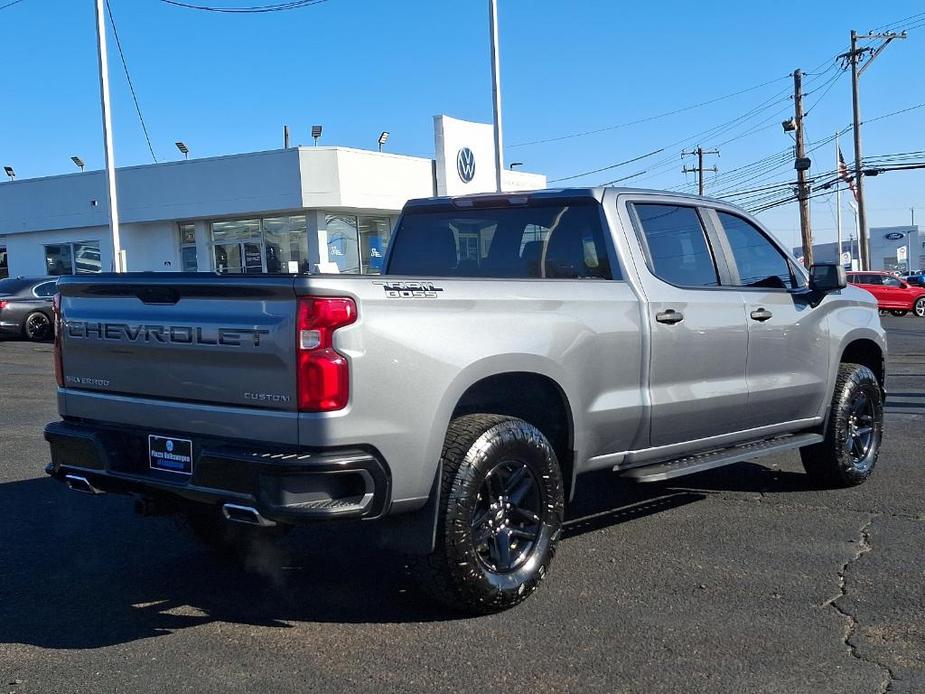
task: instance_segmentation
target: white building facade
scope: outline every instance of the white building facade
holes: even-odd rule
[[[405,202],[412,198],[494,191],[495,181],[491,126],[435,116],[436,159],[341,147],[302,147],[122,168],[117,170],[121,243],[128,271],[190,271],[231,273],[306,272],[378,273],[394,222]],[[109,231],[105,172],[94,171],[0,183],[0,276],[32,276],[111,271],[113,267],[113,242]],[[545,188],[546,176],[505,170],[503,181],[505,191]]]

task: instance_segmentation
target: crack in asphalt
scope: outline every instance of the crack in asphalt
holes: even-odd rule
[[[838,603],[848,595],[847,580],[846,576],[849,568],[863,556],[873,549],[870,539],[870,529],[874,521],[880,514],[874,513],[869,516],[867,520],[860,528],[855,555],[847,560],[838,572],[838,583],[839,593],[822,603],[821,607],[831,607],[834,611],[847,620],[843,642],[852,656],[860,661],[874,665],[882,670],[884,677],[879,692],[885,694],[891,690],[896,675],[889,666],[879,661],[866,658],[860,653],[857,644],[853,641],[859,626],[857,616]]]

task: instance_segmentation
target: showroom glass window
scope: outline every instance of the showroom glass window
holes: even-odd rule
[[[179,224],[179,240],[181,263],[181,269],[185,272],[196,272],[198,269],[198,263],[196,247],[195,228],[195,224]]]
[[[74,243],[50,244],[44,246],[46,266],[47,275],[59,275],[93,273],[98,273],[102,271],[100,245],[98,241],[87,241]]]
[[[305,273],[310,271],[308,260],[306,217],[302,215],[267,218],[262,220],[265,255],[266,271],[270,273]]]
[[[360,244],[361,270],[362,274],[381,274],[385,252],[391,235],[391,221],[388,217],[370,216],[358,216],[358,225]]]
[[[357,217],[348,215],[332,214],[325,214],[325,226],[327,233],[327,251],[328,261],[336,264],[340,273],[355,274],[360,272],[360,261]]]
[[[6,246],[0,245],[0,280],[9,277],[8,266],[8,259],[7,250]]]
[[[214,265],[216,271],[222,273],[245,273],[250,274],[264,272],[263,247],[260,219],[245,219],[215,222],[211,225]]]
[[[635,204],[634,207],[640,221],[643,233],[643,240],[649,256],[651,268],[656,276],[674,285],[684,287],[716,287],[719,283],[714,262],[698,212],[694,207],[654,204]]]

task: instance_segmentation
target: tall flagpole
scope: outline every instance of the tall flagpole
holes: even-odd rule
[[[836,188],[835,192],[836,202],[836,219],[837,241],[837,263],[843,266],[842,255],[842,217],[840,187],[840,181],[836,180]],[[835,132],[835,170],[841,173],[839,138],[839,131]]]
[[[494,139],[495,153],[496,185],[497,192],[502,192],[503,154],[502,121],[500,75],[500,64],[497,10],[497,0],[489,0],[492,82]]]
[[[106,45],[105,0],[95,0],[100,89],[106,173],[108,189],[109,215],[109,225],[113,248],[113,266],[115,273],[125,272],[123,251],[121,247],[116,184],[111,115],[107,49]]]

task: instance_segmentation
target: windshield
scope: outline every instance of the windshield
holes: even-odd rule
[[[567,203],[537,204],[519,207],[442,210],[412,209],[404,214],[394,234],[387,274],[440,277],[611,279],[611,271],[604,239],[599,207],[595,201],[581,200]]]

